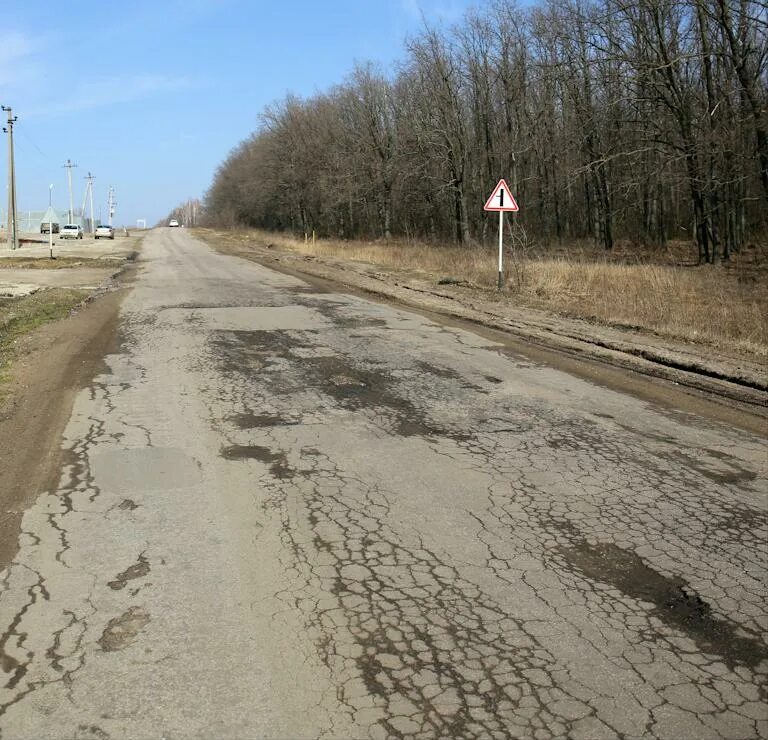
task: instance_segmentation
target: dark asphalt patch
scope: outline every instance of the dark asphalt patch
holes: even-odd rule
[[[448,438],[461,442],[473,438],[467,432],[440,425],[430,418],[425,409],[398,393],[396,388],[397,378],[370,365],[364,367],[353,363],[344,355],[322,356],[301,356],[297,351],[316,347],[318,343],[313,332],[259,331],[225,331],[218,333],[212,344],[217,352],[222,370],[250,377],[254,371],[268,366],[279,359],[291,363],[294,373],[280,372],[279,382],[274,385],[274,391],[282,395],[309,388],[321,392],[347,411],[372,411],[391,428],[394,434],[403,437]],[[452,371],[420,362],[414,367],[424,379],[420,398],[429,399],[434,393],[434,377],[454,381]],[[261,376],[261,382],[270,382],[266,376]]]
[[[144,577],[150,572],[150,566],[148,560],[141,553],[136,562],[118,575],[114,580],[107,583],[110,588],[114,590],[121,590],[127,585],[128,581]]]
[[[355,329],[369,327],[386,327],[387,323],[385,319],[350,315],[348,313],[354,309],[347,304],[335,303],[327,301],[324,301],[311,304],[312,308],[330,320],[336,328]]]
[[[309,358],[302,362],[302,371],[308,376],[308,384],[334,399],[341,407],[351,411],[369,410],[378,412],[389,421],[395,434],[402,437],[418,436],[432,438],[446,437],[459,441],[465,441],[471,438],[471,434],[437,425],[424,411],[410,400],[399,396],[393,388],[394,380],[391,375],[372,368],[365,368],[353,365],[343,356]],[[425,395],[431,390],[425,387]]]
[[[288,466],[287,457],[284,452],[273,452],[267,447],[255,445],[232,445],[222,449],[221,455],[224,459],[231,460],[241,460],[252,459],[269,465],[270,471],[277,479],[288,479],[293,477],[296,473]]]
[[[250,411],[227,417],[227,421],[231,422],[240,429],[246,430],[260,428],[270,428],[280,426],[291,426],[299,424],[299,421],[285,418],[278,415],[268,414],[256,414]]]
[[[559,552],[569,564],[591,580],[609,584],[628,596],[655,605],[651,613],[669,627],[684,632],[703,652],[717,654],[732,669],[739,665],[755,668],[761,661],[768,659],[768,646],[757,637],[739,634],[734,624],[713,615],[710,607],[683,579],[667,577],[651,568],[636,554],[612,544],[592,545],[583,540],[575,546],[559,548]]]
[[[140,607],[132,607],[121,615],[109,621],[98,641],[99,646],[106,652],[121,650],[128,646],[150,620],[149,614]]]

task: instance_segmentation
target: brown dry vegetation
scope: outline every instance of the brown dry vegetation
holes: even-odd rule
[[[123,267],[126,262],[122,259],[114,259],[104,258],[86,259],[74,257],[56,257],[52,259],[45,257],[5,257],[0,260],[0,269],[30,269],[53,270],[73,268],[83,266],[94,267]]]
[[[731,264],[694,267],[678,264],[674,250],[656,254],[642,262],[626,260],[619,249],[609,262],[602,253],[585,248],[560,251],[557,256],[506,254],[505,292],[501,300],[609,324],[635,328],[670,338],[706,345],[759,358],[768,358],[768,267],[764,254],[755,249]],[[496,250],[399,242],[379,242],[297,239],[284,235],[260,231],[216,232],[244,246],[251,243],[261,246],[272,245],[279,248],[310,255],[362,262],[399,271],[415,272],[432,281],[460,281],[485,292],[494,291],[497,278]]]

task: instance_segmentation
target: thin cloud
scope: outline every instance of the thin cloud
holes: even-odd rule
[[[13,85],[17,85],[20,81],[28,81],[34,74],[36,67],[31,60],[39,47],[39,42],[29,36],[17,31],[0,31],[0,89]]]
[[[77,112],[129,103],[163,93],[179,92],[193,86],[190,78],[148,74],[146,75],[122,76],[95,79],[81,83],[69,94],[52,105],[43,107],[29,113],[37,116]]]

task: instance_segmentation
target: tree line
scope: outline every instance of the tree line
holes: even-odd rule
[[[506,0],[497,0],[488,9],[471,11],[453,28],[428,27],[406,42],[403,60],[392,72],[362,64],[340,85],[304,100],[291,95],[265,109],[256,132],[239,144],[219,167],[204,202],[208,221],[222,225],[244,225],[349,238],[405,236],[472,244],[493,240],[493,225],[481,206],[500,177],[505,177],[522,208],[516,219],[531,238],[547,243],[556,240],[591,239],[608,251],[619,238],[638,245],[665,245],[671,239],[689,240],[702,263],[727,258],[750,239],[764,237],[768,207],[768,10],[762,0],[547,0],[525,10]]]

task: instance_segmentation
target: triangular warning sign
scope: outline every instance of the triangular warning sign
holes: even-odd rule
[[[520,210],[507,184],[504,179],[501,179],[486,202],[484,208],[485,211],[505,211],[516,212]]]

